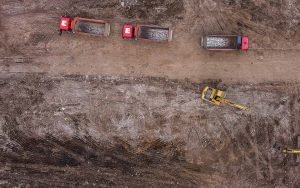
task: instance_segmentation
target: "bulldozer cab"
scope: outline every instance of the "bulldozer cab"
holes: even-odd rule
[[[215,89],[209,87],[205,87],[205,88],[202,93],[202,97],[201,98],[206,101],[207,101],[216,105],[220,105],[221,104],[219,100],[220,98],[224,97],[224,95],[223,91]]]

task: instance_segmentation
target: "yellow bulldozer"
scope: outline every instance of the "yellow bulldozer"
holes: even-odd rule
[[[207,86],[203,89],[201,97],[203,100],[211,103],[218,106],[221,104],[226,104],[239,109],[241,110],[248,111],[249,109],[249,108],[243,105],[239,104],[237,104],[229,100],[225,99],[225,93],[223,91],[219,90]]]
[[[300,136],[298,136],[297,139],[297,145],[298,149],[293,149],[280,147],[276,142],[275,145],[273,147],[278,150],[282,153],[286,155],[291,154],[296,156],[296,162],[299,163],[300,163]]]

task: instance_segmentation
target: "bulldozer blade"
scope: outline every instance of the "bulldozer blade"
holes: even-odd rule
[[[300,135],[299,137],[298,135],[297,140],[298,149],[300,149]],[[300,157],[299,153],[296,157],[296,162],[299,163],[300,163]]]

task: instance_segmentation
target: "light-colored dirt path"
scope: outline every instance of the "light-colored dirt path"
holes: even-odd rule
[[[185,13],[182,20],[172,20],[161,25],[171,25],[174,30],[174,41],[170,43],[161,43],[138,41],[126,41],[121,38],[121,25],[129,19],[118,17],[112,20],[112,35],[108,38],[99,38],[79,35],[65,34],[60,38],[57,34],[58,25],[62,4],[50,4],[30,6],[26,8],[22,7],[22,3],[7,1],[2,9],[1,28],[2,32],[0,36],[2,38],[0,54],[0,71],[5,72],[46,72],[52,74],[85,74],[144,76],[165,77],[175,79],[189,79],[196,81],[207,79],[220,79],[226,82],[241,82],[245,81],[253,83],[271,81],[300,81],[300,47],[299,43],[300,37],[300,30],[293,28],[293,39],[285,39],[280,32],[273,29],[258,22],[250,22],[246,20],[248,13],[244,11],[242,15],[232,13],[232,17],[228,17],[227,13],[222,11],[222,6],[210,10],[202,8],[207,4],[201,4],[193,7],[191,3],[198,3],[194,2],[185,3]],[[200,47],[200,37],[206,33],[213,34],[237,33],[239,29],[250,35],[250,50],[246,52],[208,52]],[[242,22],[252,26],[248,29],[237,28],[235,22]],[[227,24],[228,30],[218,25]],[[201,7],[198,11],[197,6]],[[214,11],[216,9],[221,11]]]

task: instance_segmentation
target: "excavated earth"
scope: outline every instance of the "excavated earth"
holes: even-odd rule
[[[293,156],[281,154],[272,147],[275,143],[292,148],[296,147],[296,138],[300,133],[300,2],[296,0],[143,0],[51,0],[1,0],[0,8],[0,187],[277,187],[300,187],[300,169]],[[99,38],[68,34],[58,35],[59,16],[84,17],[111,21],[112,31],[110,38]],[[128,22],[148,23],[170,27],[174,30],[174,40],[170,43],[157,43],[123,40],[120,36],[121,25]],[[214,53],[206,51],[200,47],[201,36],[208,34],[233,34],[244,33],[250,36],[250,50],[246,52],[226,52]],[[227,91],[227,98],[250,107],[250,111],[240,111],[228,106],[216,107],[199,99],[201,91],[206,85]]]
[[[201,83],[153,78],[78,76],[49,77],[45,75],[18,75],[2,75],[0,84],[1,104],[0,114],[1,184],[8,186],[28,185],[41,186],[111,186],[146,187],[150,186],[195,187],[203,186],[222,187],[238,187],[277,186],[298,187],[300,183],[299,178],[299,168],[293,161],[291,156],[283,156],[272,149],[273,144],[277,142],[284,145],[295,145],[295,137],[299,131],[300,95],[299,85],[280,83],[252,85],[245,84],[225,85],[213,80]],[[199,100],[199,92],[206,84],[232,91],[227,97],[249,106],[252,111],[244,112],[226,107],[216,107]]]

